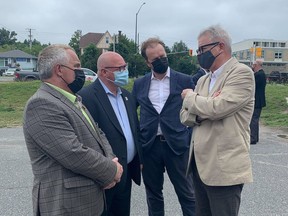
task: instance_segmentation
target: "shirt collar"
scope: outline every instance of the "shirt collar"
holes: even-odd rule
[[[101,84],[104,89],[104,90],[106,93],[107,94],[115,95],[109,90],[109,89],[101,80],[100,78],[99,80]],[[120,94],[122,94],[121,88],[118,87],[117,90],[117,95]]]
[[[62,94],[66,97],[73,103],[75,103],[76,99],[76,96],[75,95],[68,92],[64,90],[63,89],[56,86],[50,83],[46,82],[45,83],[53,88]]]
[[[216,78],[217,79],[222,72],[225,66],[232,58],[231,58],[227,61],[220,67],[212,73],[211,71],[211,78]]]

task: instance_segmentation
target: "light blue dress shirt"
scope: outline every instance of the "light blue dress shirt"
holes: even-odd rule
[[[106,93],[116,115],[119,123],[126,139],[127,147],[127,163],[130,163],[133,159],[136,153],[135,145],[132,132],[131,129],[127,112],[122,96],[121,97],[122,92],[120,88],[118,88],[116,97],[111,91],[110,91],[104,83],[100,80],[100,82],[102,85]],[[128,97],[124,99],[128,100]]]

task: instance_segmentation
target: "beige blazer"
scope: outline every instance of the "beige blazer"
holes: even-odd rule
[[[188,126],[194,126],[193,131],[190,148],[190,152],[187,171],[189,171],[192,157],[195,156],[196,163],[201,180],[207,185],[212,186],[227,186],[251,182],[253,181],[252,174],[251,163],[249,155],[250,141],[250,133],[249,124],[252,116],[254,103],[254,76],[252,70],[248,67],[238,62],[235,58],[231,58],[225,65],[215,84],[210,93],[208,92],[210,80],[210,74],[201,77],[197,84],[195,91],[187,94],[184,99],[180,115],[181,122]],[[199,124],[196,120],[196,117],[203,119]],[[214,97],[212,96],[220,90],[220,95]]]

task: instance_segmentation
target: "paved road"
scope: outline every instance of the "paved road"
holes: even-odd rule
[[[242,204],[240,210],[240,216],[288,216],[288,131],[283,131],[261,127],[261,141],[258,145],[251,146],[251,156],[253,165],[254,183],[245,185],[242,195]],[[0,161],[1,165],[0,172],[0,216],[28,216],[32,215],[31,191],[32,185],[32,174],[28,154],[25,145],[21,126],[18,128],[4,128],[0,129]],[[144,186],[138,187],[133,185],[133,191],[131,207],[131,216],[148,216],[145,198]],[[181,216],[181,211],[174,191],[168,179],[166,177],[164,192],[166,200],[165,208],[167,216]]]

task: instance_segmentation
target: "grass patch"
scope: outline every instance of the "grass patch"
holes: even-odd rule
[[[13,127],[22,125],[22,120],[24,108],[26,103],[31,96],[36,92],[39,87],[41,83],[40,81],[32,81],[30,82],[9,82],[1,83],[0,88],[0,127]],[[265,125],[272,127],[283,128],[288,128],[288,106],[287,102],[286,97],[288,97],[288,85],[279,85],[267,84],[266,91],[266,99],[267,105],[262,111],[261,118],[261,122]],[[131,92],[133,86],[134,80],[130,79],[128,85],[124,87]],[[84,84],[88,85],[89,83]]]

